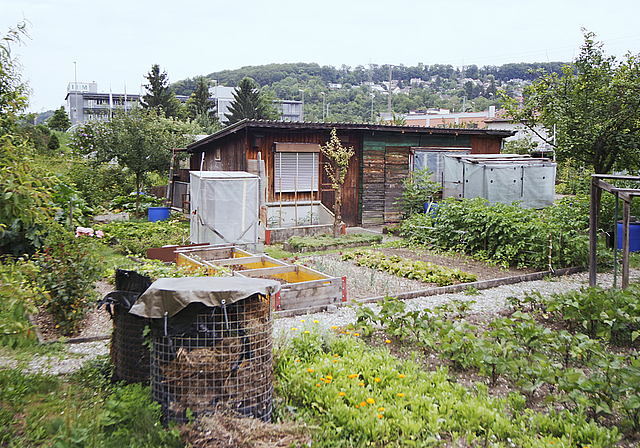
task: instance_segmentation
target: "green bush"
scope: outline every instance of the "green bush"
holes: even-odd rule
[[[44,305],[64,335],[72,334],[78,330],[81,322],[88,309],[92,307],[97,296],[94,290],[94,283],[102,277],[102,268],[92,249],[93,242],[92,237],[85,235],[76,236],[58,224],[52,224],[48,232],[43,250],[34,256],[34,261],[39,269],[37,282],[45,291]]]
[[[426,168],[410,173],[408,177],[403,180],[403,191],[401,196],[396,202],[407,217],[424,212],[424,204],[433,202],[435,196],[440,192],[442,188],[439,182],[431,181],[432,173]]]
[[[161,247],[167,245],[179,245],[183,244],[188,240],[190,232],[188,222],[175,219],[170,220],[151,222],[125,221],[113,222],[95,227],[104,232],[103,242],[112,245],[115,250],[126,255],[145,256],[147,248]]]
[[[104,206],[118,196],[125,196],[135,190],[135,184],[132,177],[128,175],[126,171],[116,165],[110,164],[101,164],[94,162],[88,162],[81,159],[76,161],[67,175],[70,180],[90,207]]]
[[[417,244],[430,244],[446,250],[456,250],[506,266],[545,268],[549,265],[549,244],[551,239],[552,247],[552,267],[557,268],[587,264],[588,258],[588,214],[586,218],[579,207],[574,207],[573,203],[567,200],[541,210],[525,209],[518,205],[488,204],[484,198],[466,199],[459,201],[449,198],[439,203],[434,218],[418,214],[405,221],[401,227],[401,235]]]
[[[31,281],[36,275],[36,268],[33,263],[22,260],[15,260],[5,259],[0,265],[0,308],[0,345],[7,345],[14,348],[25,342],[30,335],[31,326],[27,318],[27,314],[37,312],[36,299],[42,292],[33,287]]]

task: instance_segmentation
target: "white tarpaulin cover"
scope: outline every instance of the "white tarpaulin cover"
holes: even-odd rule
[[[201,303],[209,307],[221,306],[223,300],[229,305],[258,293],[264,296],[270,296],[275,294],[279,291],[281,286],[278,281],[272,280],[237,277],[186,277],[182,278],[162,278],[155,281],[138,299],[129,312],[142,317],[156,319],[163,318],[167,311],[168,317],[172,317],[191,303]]]
[[[258,240],[259,192],[259,177],[253,174],[237,171],[190,171],[191,197],[191,243],[230,244],[256,244]]]
[[[528,156],[501,154],[503,155],[447,155],[444,162],[443,189],[443,197],[466,198],[484,197],[491,203],[501,203],[510,204],[516,201],[521,201],[522,206],[526,208],[541,208],[554,203],[555,190],[556,163],[543,158],[532,158]]]

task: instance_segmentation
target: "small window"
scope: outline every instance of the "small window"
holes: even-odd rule
[[[275,155],[275,174],[274,178],[275,184],[274,192],[314,192],[318,191],[318,173],[319,153],[315,152],[277,152]]]
[[[217,161],[221,161],[221,149],[220,147],[216,147],[214,153],[214,160]]]

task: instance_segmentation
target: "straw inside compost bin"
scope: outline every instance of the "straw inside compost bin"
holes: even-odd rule
[[[245,416],[252,416],[267,421],[271,419],[271,404],[273,388],[272,327],[269,310],[269,299],[257,294],[230,306],[202,309],[197,313],[190,328],[180,337],[154,335],[154,356],[152,362],[152,375],[153,398],[161,403],[166,420],[185,421],[187,408],[195,415],[213,411],[221,404]]]
[[[132,313],[149,317],[153,340],[151,367],[152,398],[161,404],[165,423],[169,421],[186,422],[190,413],[196,416],[215,411],[221,405],[245,416],[251,416],[267,421],[271,420],[273,387],[271,296],[280,290],[279,283],[271,280],[199,277],[201,278],[159,279],[145,292],[131,309]]]

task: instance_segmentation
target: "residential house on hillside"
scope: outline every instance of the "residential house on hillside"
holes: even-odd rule
[[[251,160],[259,159],[264,160],[267,184],[267,203],[319,200],[331,211],[334,200],[334,191],[323,167],[327,161],[319,148],[329,140],[331,130],[335,128],[342,143],[355,149],[355,156],[350,160],[342,196],[342,219],[348,226],[375,225],[397,221],[401,215],[395,202],[402,194],[402,182],[412,170],[428,166],[434,173],[436,179],[441,180],[444,154],[496,154],[500,152],[503,139],[512,135],[513,131],[499,131],[480,129],[465,129],[344,123],[279,122],[243,120],[188,146],[187,150],[191,155],[191,170],[250,171]]]

